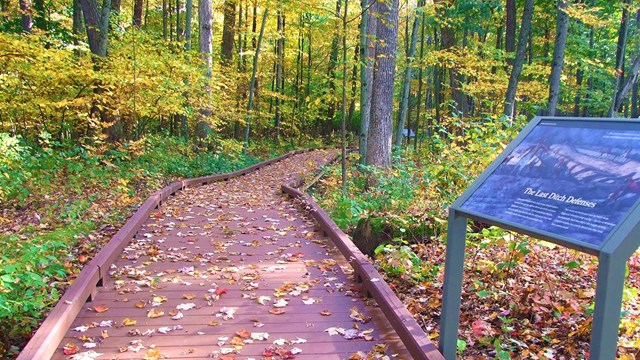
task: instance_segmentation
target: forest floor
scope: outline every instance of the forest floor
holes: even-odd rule
[[[598,264],[597,257],[497,228],[471,222],[466,249],[458,346],[458,357],[465,359],[588,359]],[[438,343],[446,247],[445,243],[448,206],[470,179],[468,165],[440,163],[447,153],[435,151],[433,160],[423,153],[415,159],[409,155],[402,159],[395,158],[393,168],[378,176],[378,186],[370,187],[367,183],[365,169],[350,164],[346,197],[340,188],[340,169],[337,165],[325,171],[327,175],[313,191],[319,202],[345,231],[353,236],[363,219],[368,219],[384,242],[372,256],[375,265],[434,342]],[[618,345],[618,359],[640,359],[640,249],[628,261],[628,274],[625,284]],[[465,157],[464,161],[475,163],[474,157]],[[443,164],[449,172],[443,172]]]

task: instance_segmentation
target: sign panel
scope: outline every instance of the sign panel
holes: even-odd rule
[[[640,198],[640,122],[543,119],[507,154],[502,155],[502,161],[466,199],[458,209],[465,212],[495,218],[501,221],[560,236],[578,244],[598,248],[602,246],[610,233],[625,217]]]

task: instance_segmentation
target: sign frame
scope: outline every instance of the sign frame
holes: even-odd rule
[[[628,123],[631,119],[550,117],[538,116],[531,120],[520,133],[450,207],[449,214],[445,266],[443,304],[440,325],[440,334],[439,349],[446,359],[455,359],[456,355],[459,323],[467,225],[468,219],[475,220],[551,242],[598,257],[598,267],[595,306],[590,346],[590,359],[615,359],[617,347],[617,337],[627,261],[640,245],[640,200],[636,200],[626,213],[609,232],[599,245],[592,244],[554,233],[464,208],[464,204],[522,142],[542,121],[570,124],[600,124]]]

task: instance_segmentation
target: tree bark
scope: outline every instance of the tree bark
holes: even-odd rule
[[[561,76],[564,65],[564,54],[568,31],[569,17],[565,10],[568,6],[568,0],[558,0],[557,3],[556,35],[552,60],[550,77],[549,78],[549,96],[547,110],[547,115],[551,116],[555,116],[559,98]]]
[[[375,56],[376,60],[373,81],[370,124],[367,141],[367,164],[383,168],[391,166],[391,161],[393,94],[393,89],[396,66],[396,58],[398,31],[398,0],[377,2],[376,13],[380,22],[376,28],[376,39]]]
[[[277,14],[277,30],[278,36],[276,42],[276,67],[275,90],[276,94],[275,105],[275,132],[274,139],[276,143],[279,143],[281,120],[281,98],[283,91],[282,89],[283,85],[283,69],[284,47],[284,16],[281,9],[278,9]]]
[[[424,71],[424,63],[423,65],[425,44],[426,28],[425,26],[426,22],[426,18],[424,10],[422,13],[421,25],[420,42],[420,48],[419,55],[420,65],[418,75],[418,85],[417,98],[416,102],[417,104],[415,124],[414,150],[417,150],[418,139],[420,124],[421,117],[422,99],[422,95],[424,83],[423,75]]]
[[[328,92],[326,95],[325,100],[327,104],[327,110],[325,124],[323,134],[325,137],[330,135],[331,127],[335,116],[336,106],[335,96],[336,86],[335,82],[336,78],[336,71],[338,63],[339,47],[339,43],[340,35],[339,30],[336,30],[332,40],[327,71],[328,83]],[[341,0],[336,0],[336,17],[339,18],[341,11]]]
[[[225,0],[224,5],[224,13],[221,56],[222,58],[222,63],[226,66],[230,66],[232,62],[234,53],[235,26],[236,12],[236,7],[237,3],[236,0]]]
[[[506,23],[505,46],[505,50],[507,55],[516,51],[516,0],[506,0]],[[508,63],[512,66],[513,60],[512,59],[508,58]]]
[[[22,31],[29,34],[32,30],[33,24],[31,4],[30,0],[19,0],[19,4],[21,15],[21,19]],[[75,6],[75,0],[74,3]]]
[[[169,0],[162,0],[162,30],[163,38],[166,42],[167,39],[168,31],[168,16],[167,1]]]
[[[185,50],[189,51],[192,47],[192,34],[193,4],[193,0],[186,0],[185,3]]]
[[[623,87],[624,71],[624,64],[628,33],[630,16],[629,14],[628,7],[630,0],[623,0],[622,15],[618,31],[618,37],[616,49],[615,78],[615,84],[613,97],[608,116],[613,117],[616,112],[620,111],[620,107],[622,103],[618,101]]]
[[[86,29],[88,37],[90,50],[93,54],[99,57],[105,57],[107,52],[107,45],[109,22],[109,17],[111,4],[111,0],[103,0],[102,7],[98,8],[96,0],[80,0]]]
[[[265,26],[268,13],[268,9],[265,9],[263,16],[261,25],[260,32],[257,42],[253,62],[253,67],[251,80],[249,92],[249,99],[247,107],[246,125],[245,130],[244,136],[243,151],[243,155],[247,153],[250,130],[251,122],[251,113],[253,106],[256,78],[258,63],[259,56],[261,45],[264,33]]]
[[[371,98],[371,94],[373,78],[373,66],[375,54],[375,40],[377,21],[375,14],[376,1],[372,0],[361,0],[362,12],[362,21],[360,37],[361,65],[360,73],[361,87],[361,99],[360,97],[361,106],[360,110],[361,116],[359,141],[360,161],[363,165],[366,161],[367,147],[367,137],[370,120]]]
[[[134,2],[133,17],[133,24],[136,28],[140,28],[142,25],[143,5],[143,0],[135,0]]]
[[[403,140],[403,133],[407,116],[409,100],[411,80],[413,76],[413,64],[416,50],[417,40],[421,17],[421,9],[424,5],[424,1],[422,0],[418,2],[415,18],[412,25],[409,49],[406,58],[406,66],[404,74],[403,84],[402,88],[396,133],[396,137],[395,146],[402,146]]]
[[[522,17],[521,26],[518,42],[516,55],[513,62],[513,67],[511,73],[505,98],[504,111],[504,115],[510,117],[514,117],[515,105],[515,99],[520,76],[525,61],[528,39],[530,30],[534,4],[534,0],[525,0]]]
[[[630,69],[629,68],[627,79],[623,83],[623,85],[619,93],[616,97],[616,102],[613,106],[617,109],[621,109],[622,104],[628,95],[632,88],[638,77],[638,72],[640,68],[640,52],[636,57]],[[610,113],[611,118],[614,114]]]
[[[342,183],[342,190],[346,195],[346,183],[347,179],[346,168],[346,125],[347,81],[347,32],[348,0],[345,0],[344,11],[342,18],[342,78],[342,90],[341,113],[341,161]]]
[[[199,30],[199,51],[205,63],[206,78],[211,78],[212,74],[212,8],[211,0],[199,0],[198,8]]]

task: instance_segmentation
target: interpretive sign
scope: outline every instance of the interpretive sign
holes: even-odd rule
[[[499,164],[460,206],[460,210],[485,215],[553,234],[588,247],[600,247],[616,225],[621,221],[640,197],[640,122],[623,122],[542,120],[508,153],[503,155]]]
[[[443,300],[439,348],[446,359],[456,359],[458,327],[460,312],[467,220],[472,219],[499,226],[598,256],[598,277],[590,349],[590,359],[609,360],[615,358],[625,274],[626,261],[640,245],[640,121],[636,119],[600,119],[535,117],[518,136],[450,207],[448,227]]]

